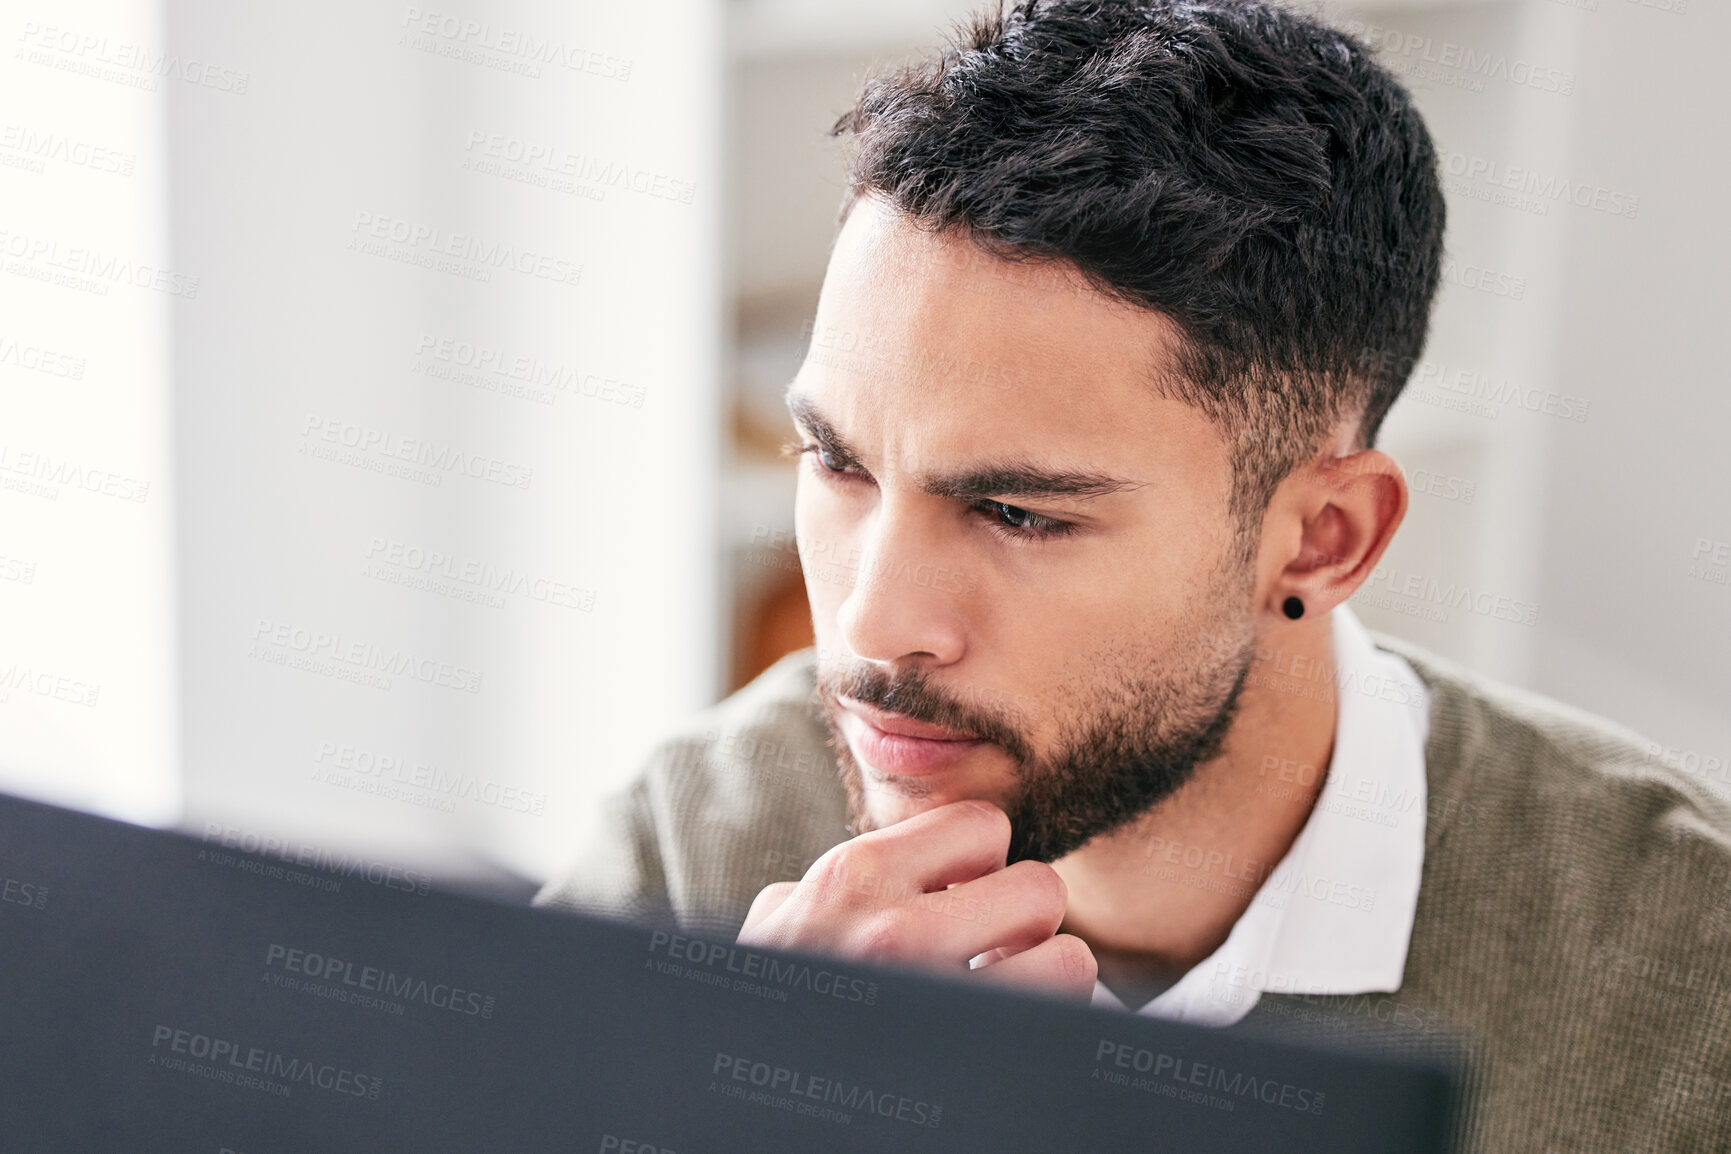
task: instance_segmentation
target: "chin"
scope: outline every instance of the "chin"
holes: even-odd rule
[[[923,798],[907,798],[889,790],[867,788],[867,816],[872,828],[885,828],[935,808],[953,799]]]
[[[868,773],[864,791],[866,815],[873,828],[884,828],[947,804],[968,799],[981,799],[1005,808],[1008,801],[1000,791],[954,787],[932,788],[928,791],[915,793],[897,787],[897,783],[907,780],[894,778],[882,779]]]

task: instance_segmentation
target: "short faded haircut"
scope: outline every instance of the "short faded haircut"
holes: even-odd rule
[[[1332,427],[1357,414],[1356,448],[1370,448],[1422,349],[1441,266],[1445,212],[1433,141],[1406,91],[1360,41],[1305,15],[1259,0],[1027,0],[977,16],[937,56],[874,77],[832,131],[855,139],[843,215],[864,194],[879,197],[924,228],[965,236],[1004,261],[1065,261],[1102,293],[1169,317],[1183,334],[1175,372],[1156,379],[1158,391],[1200,409],[1222,430],[1233,454],[1232,510],[1243,538],[1258,528],[1274,490],[1295,466],[1315,456]]]

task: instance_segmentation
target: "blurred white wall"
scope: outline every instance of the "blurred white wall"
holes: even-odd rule
[[[89,0],[83,3],[9,3],[0,22],[7,49],[0,59],[0,734],[0,789],[133,820],[163,823],[179,806],[174,595],[169,326],[174,302],[199,288],[177,265],[168,235],[167,108],[172,79],[134,63],[139,47],[163,45],[162,14],[151,0]]]
[[[1553,630],[1534,667],[1536,685],[1591,709],[1636,721],[1668,760],[1718,788],[1731,788],[1731,451],[1731,400],[1726,363],[1731,218],[1725,207],[1731,160],[1724,120],[1727,97],[1724,46],[1731,41],[1731,5],[1697,0],[1599,0],[1598,12],[1581,13],[1581,91],[1571,169],[1641,199],[1633,220],[1580,211],[1570,214],[1558,275],[1565,301],[1551,351],[1555,377],[1595,397],[1595,416],[1553,449],[1546,476],[1549,504],[1539,552],[1544,562],[1541,594]]]
[[[1668,760],[1711,788],[1731,792],[1731,671],[1722,656],[1731,641],[1731,410],[1723,385],[1722,318],[1731,300],[1718,273],[1731,252],[1731,224],[1718,204],[1731,172],[1718,112],[1726,98],[1721,46],[1731,31],[1731,8],[1687,0],[1524,0],[1507,4],[1339,9],[1338,18],[1365,32],[1413,87],[1442,149],[1454,271],[1491,270],[1497,279],[1457,274],[1444,289],[1429,350],[1388,426],[1388,447],[1427,481],[1361,612],[1366,619],[1512,681],[1634,727]],[[1488,612],[1452,607],[1440,621],[1434,591],[1452,583],[1491,595]]]
[[[450,7],[169,0],[165,16],[61,5],[42,17],[104,41],[86,54],[124,76],[156,74],[154,93],[65,72],[63,64],[4,64],[20,107],[59,128],[62,91],[153,121],[65,124],[137,153],[142,200],[130,187],[102,202],[65,203],[65,189],[108,188],[94,172],[57,173],[20,225],[71,239],[141,215],[130,242],[198,285],[178,297],[131,290],[125,316],[100,313],[76,296],[35,298],[24,334],[91,359],[81,389],[31,377],[26,386],[79,450],[157,483],[143,506],[75,493],[53,505],[2,492],[9,531],[19,509],[42,522],[16,551],[41,561],[34,587],[5,588],[6,632],[32,660],[104,681],[103,701],[64,725],[93,751],[78,770],[96,804],[114,809],[115,777],[149,776],[157,805],[134,813],[353,847],[458,874],[546,876],[570,856],[594,797],[626,773],[657,730],[714,698],[719,670],[714,536],[718,415],[720,0],[561,4],[535,0]],[[77,579],[69,550],[122,514],[150,522]],[[125,605],[70,594],[76,579],[123,594]],[[148,685],[147,724],[122,712]],[[42,795],[40,772],[9,783]],[[173,573],[178,629],[163,587]]]

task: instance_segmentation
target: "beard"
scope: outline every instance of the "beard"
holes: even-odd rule
[[[1005,806],[1012,828],[1007,860],[1053,862],[1145,815],[1193,777],[1196,769],[1219,753],[1232,726],[1256,648],[1249,618],[1227,625],[1217,616],[1209,628],[1192,629],[1167,651],[1185,654],[1190,663],[1176,669],[1141,654],[1120,655],[1095,666],[1101,673],[1077,695],[1078,703],[1066,709],[1052,752],[1037,756],[1022,727],[1025,715],[973,708],[954,699],[922,668],[912,667],[893,676],[879,665],[864,663],[817,671],[817,692],[847,796],[849,826],[854,835],[876,828],[867,805],[865,773],[838,727],[841,697],[984,739],[1006,752],[1016,770],[1012,797]],[[924,778],[897,778],[892,786],[905,797],[929,796],[932,784]]]

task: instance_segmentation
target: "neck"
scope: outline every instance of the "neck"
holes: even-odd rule
[[[1133,825],[1096,839],[1053,865],[1068,886],[1069,902],[1063,929],[1086,940],[1099,960],[1101,980],[1117,988],[1158,990],[1216,951],[1303,828],[1323,786],[1333,749],[1336,708],[1331,623],[1326,616],[1272,626],[1261,638],[1240,701],[1239,712],[1220,755],[1201,766],[1186,784]]]

